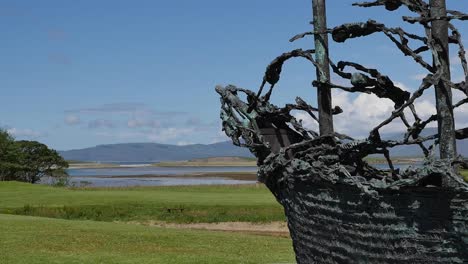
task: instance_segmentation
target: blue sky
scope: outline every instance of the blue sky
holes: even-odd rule
[[[154,142],[174,144],[209,143],[226,140],[220,131],[219,112],[219,99],[213,88],[218,84],[233,84],[256,90],[260,82],[266,65],[278,54],[296,48],[313,48],[312,38],[289,43],[288,39],[294,35],[311,29],[311,1],[248,0],[226,1],[221,0],[125,1],[90,0],[76,1],[66,0],[10,1],[0,0],[0,31],[2,35],[0,54],[0,82],[2,93],[0,108],[0,126],[6,128],[18,139],[35,139],[61,150],[124,142]],[[330,51],[334,60],[351,60],[380,69],[409,91],[415,89],[419,83],[418,78],[424,71],[409,58],[403,56],[384,36],[376,36],[354,40],[346,44],[332,44]],[[387,104],[382,104],[370,98],[338,93],[336,101],[354,109],[343,116],[336,126],[345,132],[360,135],[361,130],[391,110]],[[298,95],[315,105],[315,91],[310,84],[315,77],[315,70],[309,65],[298,60],[287,65],[273,100],[279,104],[290,102]],[[365,21],[370,18],[386,23],[390,26],[402,26],[401,15],[409,15],[405,10],[390,13],[381,8],[359,8],[350,6],[353,0],[328,1],[328,27],[347,22]],[[457,0],[448,0],[449,8],[468,12],[466,2]],[[433,98],[427,97],[420,107],[429,114]],[[468,26],[458,23],[462,34],[468,35]],[[454,63],[453,77],[458,79],[461,74]],[[468,120],[467,110],[461,114],[462,122]],[[359,117],[354,117],[359,110],[370,112]],[[409,31],[418,32],[418,27],[408,26]]]

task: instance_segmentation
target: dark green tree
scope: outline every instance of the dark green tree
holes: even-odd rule
[[[12,158],[11,156],[13,153],[12,154],[12,150],[14,147],[14,139],[6,130],[2,129],[0,129],[0,162],[3,162],[8,160]]]
[[[61,183],[66,182],[68,176],[65,170],[68,166],[68,164],[56,151],[37,141],[28,141],[24,140],[20,141],[15,141],[13,137],[4,129],[0,129],[0,181],[8,181],[13,180],[33,183],[37,183],[42,177],[47,176],[51,177],[52,182]]]
[[[20,141],[16,141],[15,145],[18,156],[17,157],[18,164],[23,165],[27,167],[20,176],[21,180],[26,182],[35,183],[45,176],[56,177],[61,177],[66,176],[65,170],[68,166],[68,163],[54,150],[47,147],[46,145],[36,141],[29,141],[24,140]]]
[[[6,130],[0,128],[0,180],[4,181],[7,180],[15,180],[18,172],[23,170],[26,168],[21,165],[17,163],[17,159],[18,155],[14,139]]]

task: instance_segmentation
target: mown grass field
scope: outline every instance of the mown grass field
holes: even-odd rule
[[[278,237],[264,236],[235,233],[180,229],[160,228],[118,223],[56,219],[36,217],[0,214],[0,263],[4,264],[15,263],[31,264],[36,263],[190,263],[281,263],[295,263],[290,239]]]
[[[284,220],[282,209],[267,190],[261,186],[217,186],[163,187],[89,189],[83,188],[63,188],[14,182],[0,182],[0,263],[249,263],[294,263],[294,256],[290,238],[255,234],[214,231],[165,228],[140,225],[134,223],[151,220],[180,223],[239,221],[256,222],[264,222]]]
[[[39,216],[68,219],[76,219],[106,221],[138,221],[153,220],[179,223],[243,221],[248,222],[264,222],[285,220],[282,209],[268,190],[262,186],[197,186],[118,188],[97,189],[93,188],[80,188],[72,189],[13,182],[0,182],[0,213]]]

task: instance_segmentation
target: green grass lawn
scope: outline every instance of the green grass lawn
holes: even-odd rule
[[[290,239],[277,237],[221,232],[163,228],[159,228],[127,224],[90,221],[56,219],[26,216],[0,214],[0,263],[4,264],[13,263],[149,263],[244,263],[295,263]]]
[[[462,169],[461,174],[464,178],[465,181],[468,182],[468,170],[463,170]]]
[[[270,192],[264,186],[220,186],[158,187],[89,189],[81,188],[71,189],[15,182],[0,182],[0,213],[39,216],[68,219],[84,219],[104,221],[138,221],[153,220],[171,222],[220,222],[233,221],[264,222],[285,220],[282,208],[276,201]]]
[[[126,223],[119,223],[113,221],[140,221],[151,220],[173,222],[214,222],[237,221],[263,222],[284,220],[283,210],[264,186],[217,186],[110,188],[93,189],[89,188],[64,188],[13,182],[0,182],[0,263],[248,263],[294,263],[294,256],[290,238],[254,234],[214,231],[162,228]],[[178,208],[183,210],[172,210]]]

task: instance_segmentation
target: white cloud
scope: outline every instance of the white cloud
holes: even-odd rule
[[[191,126],[199,126],[203,124],[203,123],[200,118],[196,117],[189,117],[186,122],[186,125]]]
[[[231,139],[227,136],[226,135],[224,131],[223,132],[221,128],[220,127],[217,131],[217,135],[211,138],[211,141],[208,143],[212,144],[227,141],[231,141]]]
[[[143,133],[139,132],[110,132],[98,131],[100,132],[96,132],[95,135],[103,137],[114,138],[123,139],[125,140],[130,139],[141,138],[145,135]]]
[[[23,129],[13,128],[9,128],[8,130],[7,128],[7,132],[16,138],[26,138],[33,139],[45,136],[45,134],[31,129]]]
[[[114,122],[112,120],[102,119],[95,119],[97,120],[93,120],[88,123],[88,128],[94,129],[97,128],[114,128],[115,126]]]
[[[301,122],[304,127],[310,130],[317,131],[318,131],[318,124],[308,113],[301,111],[296,111],[291,114],[300,122]]]
[[[161,124],[159,121],[155,120],[148,120],[137,118],[133,118],[127,121],[127,126],[130,128],[137,128],[144,127],[157,128],[161,126]]]
[[[416,111],[421,119],[423,119],[423,120],[428,118],[434,114],[436,114],[436,108],[434,103],[426,98],[423,98],[419,100],[421,101],[416,101],[414,104]]]
[[[422,81],[422,79],[426,77],[428,75],[424,73],[419,73],[421,74],[416,74],[411,76],[411,79],[415,80]]]
[[[410,92],[414,90],[414,89],[405,85],[404,83],[396,81],[395,83],[394,81],[394,85],[405,91],[409,91]]]
[[[127,113],[132,113],[144,111],[151,111],[144,104],[140,103],[126,102],[122,102],[124,103],[118,103],[104,104],[99,106],[93,107],[68,110],[65,112],[76,113],[90,114],[103,113],[120,113],[118,114]]]
[[[333,105],[338,105],[343,109],[343,113],[334,116],[334,123],[335,131],[359,138],[367,137],[370,131],[390,116],[394,110],[394,104],[391,100],[378,97],[372,94],[359,93],[354,94],[339,90],[333,90],[332,99],[333,97]],[[426,119],[436,112],[433,96],[433,93],[426,93],[415,102],[415,107],[418,114],[422,119]],[[302,120],[304,127],[318,132],[318,124],[306,112],[296,112],[292,114],[299,120]],[[406,128],[401,120],[398,118],[380,130],[382,134],[389,133],[404,132]],[[405,112],[407,119],[410,123],[415,122],[408,108]],[[407,91],[411,91],[411,89],[402,83],[395,82],[395,85]],[[435,121],[428,126],[436,126]]]
[[[170,140],[176,139],[183,136],[188,136],[194,132],[194,128],[184,128],[168,127],[170,128],[158,129],[154,130],[147,134],[147,138],[151,141],[158,142],[166,142]]]
[[[95,135],[106,137],[116,138],[124,140],[131,140],[148,141],[162,143],[173,142],[173,140],[186,141],[185,139],[190,137],[195,130],[191,128],[181,128],[172,127],[168,128],[153,129],[147,131],[127,132],[99,132]]]
[[[371,94],[360,94],[355,97],[347,92],[341,91],[334,91],[334,104],[339,105],[344,111],[342,114],[335,116],[335,123],[336,131],[356,137],[366,137],[371,129],[372,129],[384,120],[389,117],[394,109],[394,103],[388,99],[383,99]],[[384,128],[384,132],[393,132],[400,131],[404,128],[398,122],[394,122]]]
[[[76,115],[70,114],[64,117],[66,118],[64,120],[66,124],[71,125],[76,125],[81,123],[81,119]]]
[[[418,99],[416,100],[415,105],[416,110],[421,119],[427,119],[432,115],[436,114],[435,97],[433,90],[426,93]],[[455,109],[454,110],[454,115],[456,128],[461,128],[468,127],[468,104],[465,104]],[[453,93],[452,100],[454,104],[467,97],[463,93],[457,90],[453,89],[452,91]],[[432,122],[426,127],[437,127],[437,122]]]
[[[93,114],[128,114],[133,115],[138,117],[145,116],[152,116],[169,117],[182,116],[187,114],[186,112],[172,111],[156,111],[152,109],[145,104],[136,102],[122,102],[120,103],[115,103],[105,104],[93,107],[74,109],[67,110],[64,112],[70,113]]]

